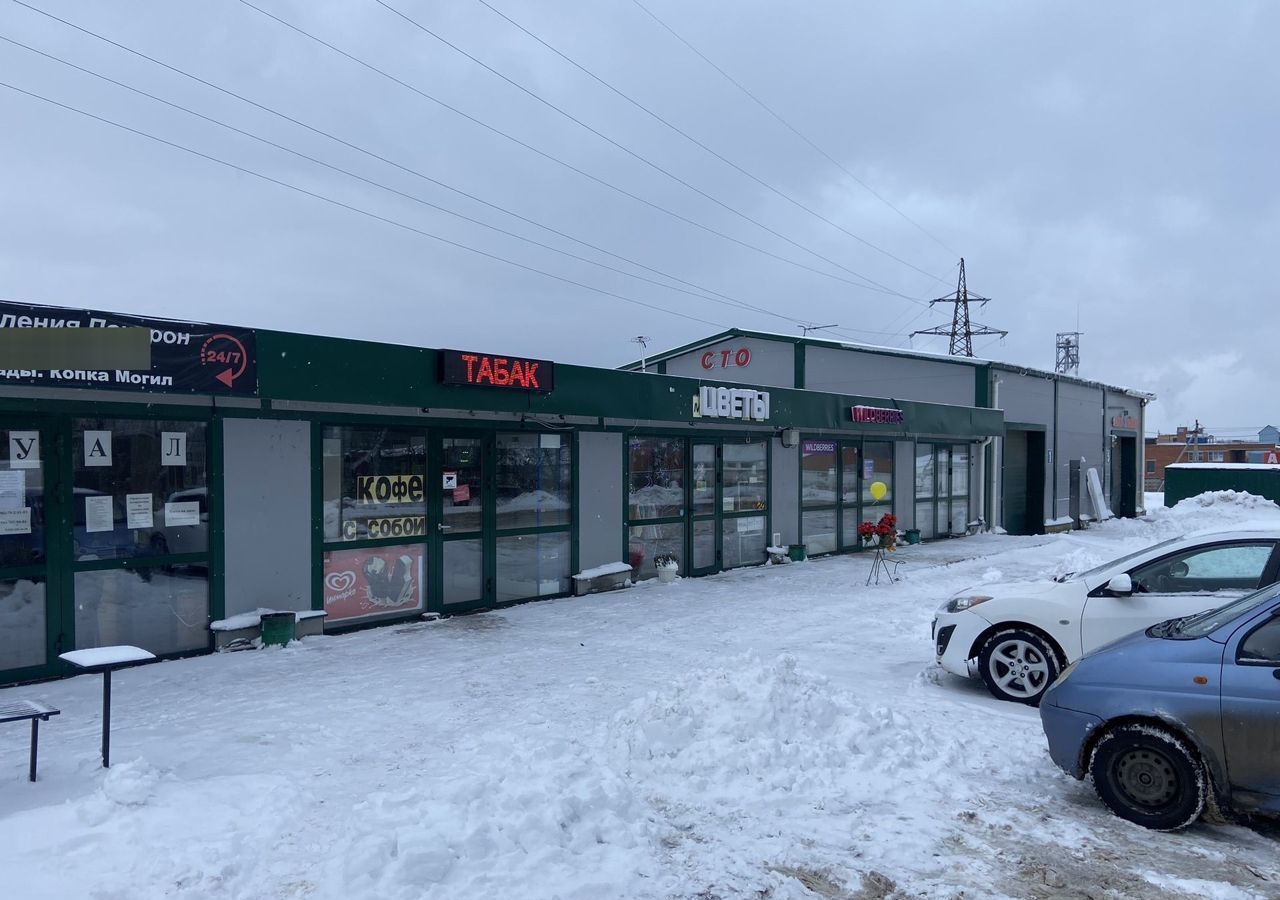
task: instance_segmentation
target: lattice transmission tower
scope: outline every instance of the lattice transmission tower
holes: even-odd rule
[[[1078,375],[1081,332],[1056,333],[1056,351],[1055,372],[1061,374]]]
[[[1007,336],[1009,331],[993,328],[972,321],[969,308],[971,303],[984,306],[991,299],[975,294],[971,294],[967,289],[964,258],[960,259],[957,289],[954,294],[929,301],[930,306],[940,303],[954,303],[953,319],[950,326],[937,326],[933,328],[912,332],[911,337],[918,335],[945,335],[950,337],[949,355],[973,357],[973,337],[987,335]]]

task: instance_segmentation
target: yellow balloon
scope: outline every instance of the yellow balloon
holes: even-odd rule
[[[884,498],[888,491],[887,485],[883,482],[877,481],[870,484],[869,491],[874,500],[879,501]]]

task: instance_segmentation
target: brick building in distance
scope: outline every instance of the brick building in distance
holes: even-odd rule
[[[1163,491],[1166,466],[1174,464],[1215,463],[1280,463],[1280,434],[1274,426],[1267,426],[1261,430],[1257,441],[1220,440],[1204,431],[1197,421],[1194,427],[1179,427],[1173,434],[1161,434],[1145,440],[1145,469],[1144,480],[1146,491]]]

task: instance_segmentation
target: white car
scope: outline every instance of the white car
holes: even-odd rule
[[[979,675],[996,698],[1037,706],[1044,691],[1067,665],[1082,655],[1126,635],[1164,621],[1189,616],[1280,580],[1280,530],[1203,533],[1165,541],[1085,572],[1068,574],[1051,581],[984,585],[948,600],[935,615],[932,634],[937,661],[945,670],[963,676]]]

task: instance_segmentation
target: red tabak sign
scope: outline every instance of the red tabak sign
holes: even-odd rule
[[[443,384],[490,387],[545,393],[554,390],[554,363],[547,360],[450,350],[441,350],[440,355],[440,379]]]

